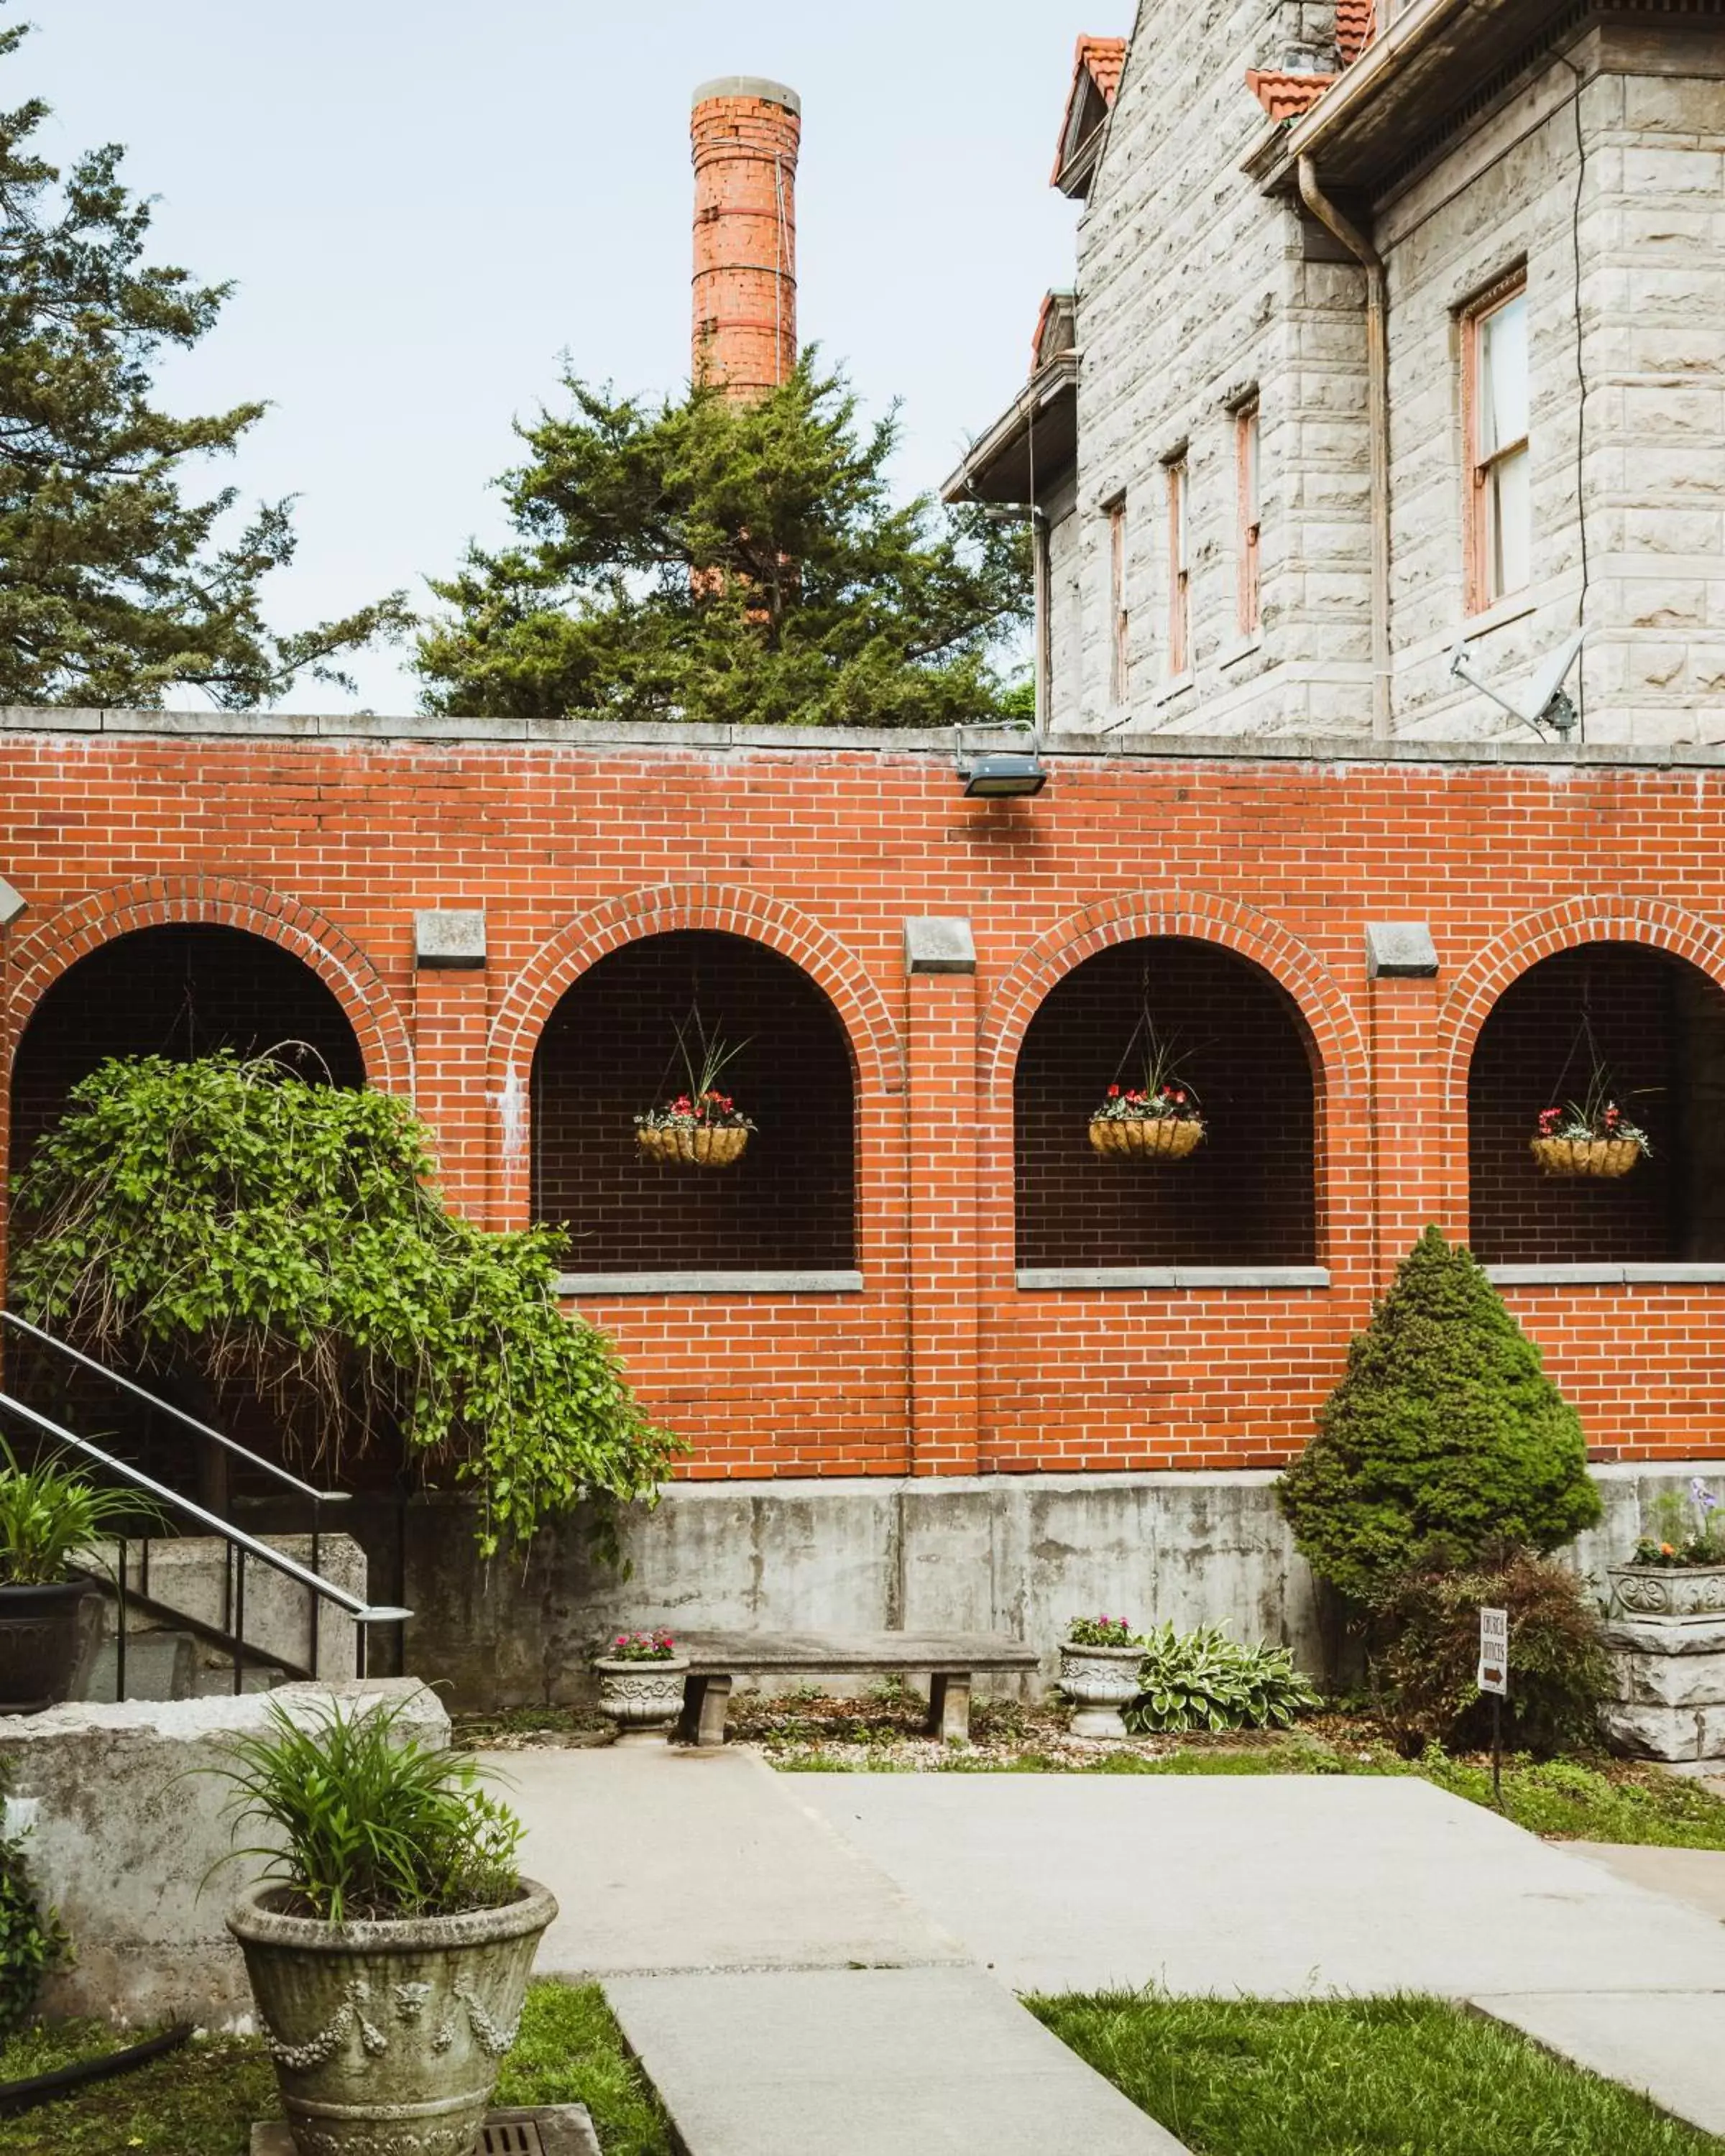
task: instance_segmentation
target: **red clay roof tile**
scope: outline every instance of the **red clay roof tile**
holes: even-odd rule
[[[1081,144],[1074,138],[1090,90],[1101,97],[1105,110],[1111,108],[1117,93],[1126,59],[1128,39],[1081,35],[1076,41],[1073,80],[1063,118],[1052,182],[1058,185],[1060,175]],[[1091,126],[1082,138],[1087,141],[1096,131]]]
[[[1312,106],[1336,78],[1332,74],[1291,74],[1269,70],[1247,69],[1245,80],[1271,119],[1280,121],[1301,115]]]
[[[1344,67],[1358,57],[1376,35],[1378,11],[1376,0],[1336,0],[1336,39],[1339,59]]]

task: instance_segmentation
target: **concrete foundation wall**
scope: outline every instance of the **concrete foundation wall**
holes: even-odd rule
[[[526,1564],[475,1560],[468,1507],[456,1501],[412,1507],[408,1537],[408,1665],[454,1707],[582,1702],[593,1695],[587,1656],[618,1629],[998,1630],[1034,1644],[1050,1676],[1065,1620],[1080,1613],[1126,1614],[1141,1625],[1226,1623],[1239,1638],[1286,1641],[1308,1670],[1323,1669],[1339,1641],[1278,1509],[1274,1473],[1241,1472],[682,1483],[670,1486],[657,1512],[630,1520],[625,1536],[627,1578],[596,1566],[572,1530],[542,1535]],[[1725,1475],[1717,1462],[1599,1468],[1606,1520],[1575,1547],[1574,1560],[1604,1593],[1604,1565],[1629,1556],[1651,1497],[1700,1472],[1725,1496]]]
[[[228,1860],[235,1840],[226,1808],[230,1786],[213,1772],[234,1735],[261,1733],[267,1726],[265,1699],[252,1697],[116,1705],[74,1704],[30,1717],[0,1717],[0,1756],[28,1820],[26,1845],[39,1887],[71,1935],[76,1961],[50,1980],[44,2006],[49,2015],[91,2015],[130,2026],[188,2017],[209,2028],[249,2025],[251,1999],[239,1952],[225,1929],[225,1911],[264,1867],[257,1858]],[[435,1744],[448,1742],[449,1717],[434,1694],[414,1681],[388,1681],[282,1687],[269,1697],[298,1714],[321,1702],[408,1700],[401,1727]],[[254,1822],[238,1837],[242,1845],[270,1840]]]

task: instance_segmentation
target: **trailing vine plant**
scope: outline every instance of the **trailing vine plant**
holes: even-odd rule
[[[293,1450],[313,1464],[335,1463],[344,1446],[372,1446],[396,1432],[410,1455],[477,1486],[481,1552],[525,1543],[540,1522],[580,1505],[601,1546],[615,1553],[617,1506],[653,1498],[680,1442],[650,1422],[634,1397],[608,1337],[558,1309],[554,1286],[566,1243],[559,1229],[491,1234],[449,1212],[436,1186],[429,1133],[406,1102],[388,1094],[307,1082],[274,1055],[244,1060],[228,1052],[182,1064],[157,1057],[109,1060],[73,1089],[65,1116],[39,1143],[17,1193],[11,1298],[22,1313],[108,1360],[247,1388],[275,1409]]]

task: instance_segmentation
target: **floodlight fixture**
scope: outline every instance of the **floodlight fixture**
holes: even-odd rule
[[[1022,798],[1036,795],[1045,787],[1050,775],[1040,756],[1040,741],[1033,729],[1029,752],[992,750],[968,756],[963,748],[963,726],[956,726],[956,769],[965,798],[987,799]]]

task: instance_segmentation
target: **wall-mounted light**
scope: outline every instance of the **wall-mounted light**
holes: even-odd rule
[[[967,757],[963,742],[963,726],[956,727],[956,768],[966,798],[1000,798],[1032,796],[1043,790],[1050,776],[1040,757],[1040,742],[1033,732],[1031,751],[992,751]]]

